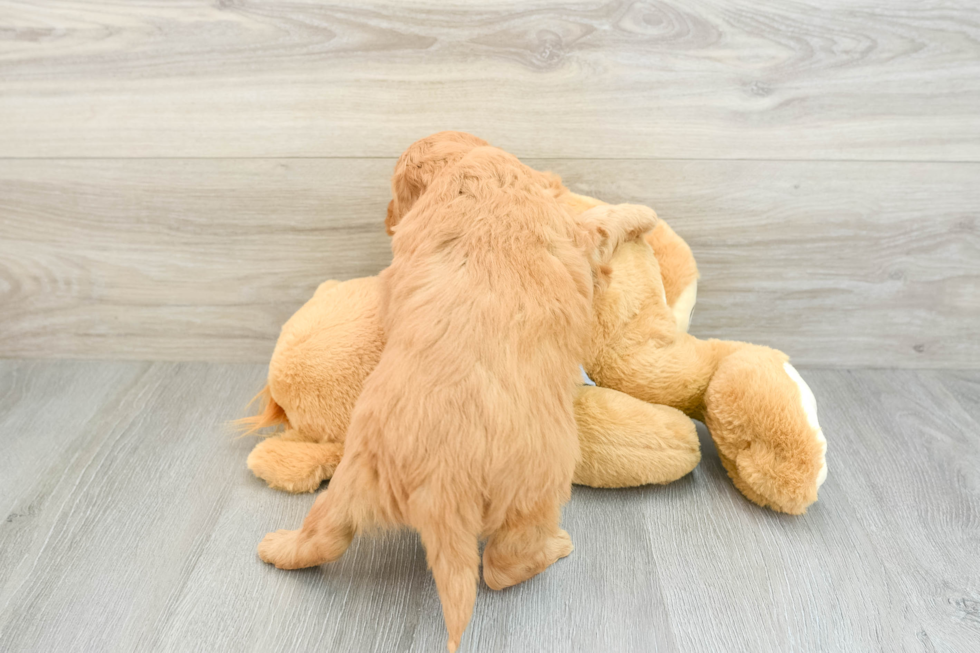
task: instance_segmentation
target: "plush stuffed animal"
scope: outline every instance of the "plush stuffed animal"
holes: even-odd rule
[[[749,343],[697,339],[687,333],[699,276],[690,247],[663,222],[642,241],[621,245],[610,262],[611,280],[606,290],[596,296],[591,354],[583,366],[599,387],[582,385],[575,400],[582,457],[574,482],[597,487],[621,487],[670,482],[690,472],[701,459],[693,417],[706,423],[723,464],[738,489],[752,502],[791,514],[802,514],[814,500],[826,476],[826,441],[818,424],[814,395],[782,352]],[[331,476],[343,453],[343,441],[353,406],[385,343],[378,313],[379,286],[374,276],[342,282],[327,280],[284,326],[271,359],[263,413],[240,421],[253,430],[284,423],[285,431],[259,442],[248,458],[248,467],[271,487],[292,492],[312,492]],[[388,227],[418,198],[432,172],[467,148],[487,144],[480,139],[456,132],[443,132],[414,143],[399,159],[392,182],[394,198],[389,206]],[[568,191],[556,178],[555,195],[573,214],[603,203]]]

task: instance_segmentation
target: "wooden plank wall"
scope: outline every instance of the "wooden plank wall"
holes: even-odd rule
[[[750,340],[779,347],[803,364],[839,367],[977,367],[980,363],[980,9],[974,0],[697,1],[332,3],[268,0],[154,2],[86,0],[0,0],[0,357],[39,357],[262,361],[270,354],[279,327],[323,279],[376,274],[390,257],[382,223],[393,159],[414,139],[445,128],[471,131],[539,166],[560,172],[573,189],[608,200],[650,203],[692,245],[703,275],[692,331],[699,335]]]

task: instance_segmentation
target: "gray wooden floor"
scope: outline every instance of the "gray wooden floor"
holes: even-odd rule
[[[267,529],[296,526],[314,499],[269,491],[243,464],[253,440],[236,439],[224,428],[263,381],[264,366],[254,364],[0,361],[0,649],[7,651],[296,651],[315,650],[438,651],[445,643],[439,603],[417,537],[410,531],[357,541],[340,563],[320,569],[284,573],[260,563],[254,547]],[[616,491],[576,488],[563,520],[577,547],[573,555],[526,584],[498,594],[482,587],[464,651],[980,651],[980,371],[803,370],[821,404],[821,422],[830,441],[830,475],[818,502],[803,518],[779,515],[746,502],[728,482],[709,440],[703,439],[705,458],[694,474],[671,485]]]

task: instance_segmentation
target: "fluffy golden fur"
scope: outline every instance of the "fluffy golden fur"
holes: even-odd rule
[[[486,537],[482,574],[488,586],[496,590],[527,580],[573,550],[570,539],[560,527],[560,510],[568,496],[580,450],[572,401],[580,380],[578,368],[588,349],[594,284],[602,264],[618,246],[654,228],[656,217],[649,208],[626,205],[596,207],[575,218],[555,200],[555,178],[530,169],[502,150],[470,143],[470,152],[444,160],[444,168],[433,172],[406,213],[391,212],[393,262],[381,275],[381,302],[386,343],[374,371],[368,376],[352,413],[343,455],[327,491],[317,499],[300,530],[271,532],[258,547],[262,559],[284,569],[306,567],[337,560],[357,532],[373,526],[409,525],[420,533],[443,606],[451,651],[455,651],[472,612],[479,571],[478,540]]]
[[[474,148],[489,145],[484,140],[463,132],[443,131],[426,137],[415,142],[399,157],[392,178],[392,200],[389,202],[385,224],[388,235],[393,235],[396,226],[438,174],[459,161]]]

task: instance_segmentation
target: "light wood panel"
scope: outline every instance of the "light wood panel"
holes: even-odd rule
[[[340,562],[317,569],[284,573],[259,562],[254,546],[268,529],[298,525],[314,498],[271,491],[245,469],[245,458],[255,439],[233,439],[223,428],[264,380],[263,365],[0,361],[0,432],[5,450],[19,450],[16,484],[0,475],[0,634],[4,651],[442,651],[445,639],[439,603],[417,536],[409,532],[357,539]],[[690,476],[667,486],[616,491],[575,488],[562,520],[577,546],[575,552],[540,576],[509,591],[493,592],[481,585],[463,651],[872,651],[926,650],[958,653],[980,649],[977,609],[980,594],[980,436],[970,392],[980,384],[978,372],[801,370],[815,392],[829,445],[829,476],[817,503],[802,518],[781,515],[753,506],[733,488],[703,430],[704,460]]]
[[[267,361],[282,323],[327,279],[377,274],[391,258],[383,224],[392,160],[280,160],[176,160],[0,161],[0,356],[253,361]],[[971,367],[980,365],[980,257],[978,164],[707,161],[581,161],[529,159],[528,164],[561,172],[571,189],[616,202],[639,202],[653,206],[692,246],[703,273],[691,332],[700,336],[747,340],[782,348],[800,363],[847,367]]]
[[[974,0],[769,0],[680,0],[557,3],[552,1],[361,3],[264,0],[224,1],[1,0],[0,5],[0,157],[396,156],[414,139],[447,128],[472,131],[521,156],[789,159],[980,160],[980,9]]]
[[[0,281],[3,285],[0,333],[2,355],[54,357],[259,360],[267,358],[283,321],[310,296],[319,283],[331,277],[353,278],[377,273],[391,256],[383,226],[392,161],[216,160],[165,161],[0,162]]]

